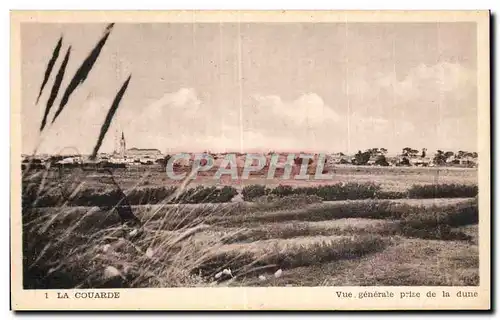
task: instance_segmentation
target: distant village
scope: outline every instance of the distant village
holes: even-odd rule
[[[135,147],[127,149],[125,136],[123,132],[122,133],[117,146],[115,142],[115,150],[111,153],[98,153],[95,158],[91,159],[90,155],[57,155],[41,154],[34,156],[22,155],[22,159],[23,165],[30,163],[40,166],[44,166],[50,163],[51,165],[58,166],[68,166],[80,164],[87,165],[108,165],[111,167],[126,167],[132,165],[152,165],[160,162],[166,158],[159,149],[148,149],[135,148]]]
[[[374,148],[348,155],[341,152],[325,154],[325,167],[341,165],[376,166],[386,167],[391,166],[424,167],[447,166],[476,168],[478,164],[478,156],[477,152],[458,151],[458,152],[438,150],[432,154],[425,149],[418,150],[407,147],[402,149],[399,155],[388,155],[388,150],[384,148]],[[126,148],[126,140],[123,131],[113,153],[98,153],[95,159],[90,159],[90,155],[54,155],[42,154],[34,156],[22,155],[22,167],[26,167],[28,163],[32,166],[44,168],[48,165],[55,166],[70,166],[79,165],[121,167],[148,165],[165,165],[171,155],[165,154],[157,149]],[[208,150],[203,153],[212,156],[216,163],[221,162],[228,153],[213,153]],[[285,162],[289,153],[269,151],[263,154],[268,160],[272,154],[279,154],[281,162]],[[191,166],[193,159],[184,158],[176,161],[176,166]],[[238,167],[244,165],[246,153],[236,153],[236,159]],[[317,154],[313,158],[319,158]],[[297,156],[301,153],[297,151]]]

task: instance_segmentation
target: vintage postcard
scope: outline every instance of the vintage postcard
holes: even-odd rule
[[[11,12],[11,278],[12,310],[367,310],[490,309],[490,114],[489,11],[22,11]]]

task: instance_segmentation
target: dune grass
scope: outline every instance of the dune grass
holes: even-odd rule
[[[247,185],[240,191],[244,201],[256,202],[263,206],[264,202],[285,208],[288,202],[292,207],[294,203],[301,205],[305,202],[311,203],[323,201],[355,200],[370,199],[421,199],[475,197],[478,192],[477,185],[447,184],[414,185],[404,192],[382,190],[379,184],[350,182],[334,184],[304,187],[294,187],[287,185],[281,185],[271,188],[261,185]],[[23,206],[30,205],[38,207],[52,207],[64,204],[70,206],[103,206],[109,203],[120,201],[122,196],[115,186],[112,174],[99,176],[99,184],[80,185],[81,180],[87,181],[88,172],[76,168],[62,174],[62,177],[56,178],[58,172],[51,169],[31,172],[30,179],[23,179]],[[127,201],[132,205],[156,204],[163,203],[166,198],[170,198],[169,203],[222,203],[229,202],[239,193],[233,186],[218,187],[212,186],[197,186],[193,188],[187,188],[175,197],[171,197],[177,190],[176,186],[154,185],[149,185],[149,178],[150,173],[146,173],[133,188],[127,192]],[[127,172],[116,171],[121,175]],[[147,182],[148,186],[141,186]]]
[[[381,250],[390,244],[390,239],[375,235],[356,235],[352,236],[328,237],[311,239],[310,243],[306,243],[292,239],[286,243],[274,239],[269,241],[258,241],[252,244],[242,245],[235,245],[220,248],[212,254],[208,254],[198,269],[201,273],[211,275],[223,268],[231,268],[236,275],[247,276],[251,274],[253,269],[274,268],[275,271],[280,268],[284,269],[288,269],[322,263],[335,260],[350,259],[354,259],[364,255],[376,252]]]
[[[474,197],[478,194],[478,189],[477,185],[458,184],[443,184],[413,185],[404,192],[382,190],[381,185],[370,182],[361,183],[357,182],[350,182],[346,183],[342,183],[305,187],[293,187],[289,185],[279,185],[273,189],[262,185],[248,185],[243,188],[242,194],[245,201],[254,201],[265,195],[274,195],[280,197],[284,197],[294,195],[314,195],[325,201],[351,200],[368,199],[399,199],[408,198],[415,199],[438,198],[451,198]]]
[[[243,216],[239,215],[235,215],[219,219],[215,217],[213,222],[218,222],[226,226],[232,226],[239,225],[243,223],[257,223],[280,222],[293,220],[298,221],[318,221],[347,218],[393,219],[391,220],[405,219],[409,221],[413,219],[421,219],[429,224],[436,219],[451,219],[450,223],[454,225],[473,223],[477,218],[477,200],[471,200],[465,203],[453,204],[445,207],[436,205],[428,207],[407,205],[409,204],[372,200],[374,201],[331,203],[326,203],[314,204],[293,210],[283,210],[263,213],[258,211],[252,212]]]
[[[124,204],[89,207],[74,207],[71,202],[84,187],[77,179],[67,182],[70,191],[57,199],[57,207],[40,207],[35,204],[52,186],[39,174],[39,182],[23,200],[23,267],[25,288],[75,288],[208,286],[213,284],[213,274],[230,267],[235,277],[230,280],[235,283],[264,270],[282,268],[287,270],[342,261],[356,261],[385,250],[401,238],[415,238],[449,240],[471,240],[471,235],[458,229],[463,226],[477,224],[477,202],[473,200],[455,205],[426,207],[388,201],[374,200],[332,203],[321,203],[317,196],[309,195],[268,196],[252,203],[214,203],[196,205],[172,204],[172,194],[154,205],[134,206],[133,211],[141,223],[141,227],[129,227],[122,224],[114,208]],[[332,226],[320,226],[321,222],[342,220],[357,219],[358,223],[371,219],[379,224]],[[211,197],[205,188],[197,188],[203,198]],[[185,189],[180,189],[176,194],[182,194]]]
[[[296,237],[315,236],[348,236],[358,234],[372,234],[384,236],[388,236],[396,234],[395,230],[400,223],[393,221],[385,221],[377,219],[367,219],[347,218],[328,221],[305,222],[303,221],[293,221],[278,223],[269,223],[263,226],[259,224],[253,224],[245,225],[239,230],[222,239],[223,242],[228,244],[233,243],[247,243],[260,240],[279,239],[291,239]]]
[[[318,207],[310,207],[294,211],[287,211],[275,213],[259,214],[252,216],[228,216],[226,220],[229,225],[251,226],[242,230],[242,231],[224,239],[226,243],[255,241],[276,238],[286,239],[300,236],[321,235],[341,235],[361,233],[389,236],[397,235],[409,237],[428,239],[457,240],[472,240],[471,236],[460,231],[454,230],[455,227],[467,225],[478,224],[478,210],[476,201],[471,201],[454,205],[425,207],[421,206],[413,206],[383,202],[342,204],[338,205],[322,205]],[[388,220],[386,224],[381,223],[358,227],[354,224],[346,226],[338,227],[325,224],[313,224],[313,222],[334,221],[341,219],[363,219]],[[263,226],[262,222],[267,222]]]
[[[413,185],[408,191],[408,198],[415,198],[419,199],[424,198],[442,198],[465,197],[473,197],[477,196],[478,192],[478,185],[454,184],[434,184],[430,185]]]
[[[232,208],[215,205],[188,207],[179,205],[167,206],[169,198],[165,198],[163,203],[149,207],[138,216],[142,226],[130,227],[123,224],[116,211],[118,204],[109,203],[107,207],[74,207],[66,205],[65,199],[61,199],[59,207],[43,208],[25,205],[23,209],[23,258],[24,287],[28,289],[37,288],[68,288],[81,287],[85,288],[114,287],[164,287],[187,286],[206,284],[197,276],[191,272],[203,258],[207,250],[219,241],[214,237],[206,243],[192,242],[193,236],[209,227],[202,222],[214,215],[222,218]]]

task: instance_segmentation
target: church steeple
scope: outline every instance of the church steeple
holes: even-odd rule
[[[125,158],[126,148],[126,143],[124,135],[124,133],[122,130],[122,134],[120,142],[120,156],[123,158]]]

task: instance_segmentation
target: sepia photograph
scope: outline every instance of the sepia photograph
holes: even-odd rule
[[[453,12],[364,12],[199,12],[174,13],[12,12],[12,118],[18,124],[12,143],[12,277],[19,281],[19,293],[40,292],[35,301],[18,300],[22,306],[69,300],[110,301],[125,308],[124,295],[133,301],[134,289],[190,290],[231,290],[226,295],[266,288],[273,297],[281,290],[330,290],[330,308],[344,308],[336,303],[352,303],[345,308],[362,309],[382,303],[388,310],[399,303],[440,308],[439,299],[454,301],[446,308],[489,308],[490,210],[489,15],[487,11]],[[239,309],[284,308],[290,305],[284,296],[269,305],[249,302],[231,304],[220,299],[219,307]],[[311,296],[303,301],[309,308],[315,305]]]

